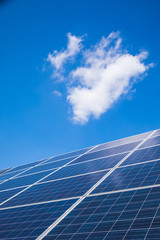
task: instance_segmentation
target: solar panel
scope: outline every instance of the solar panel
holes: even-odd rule
[[[156,136],[158,137],[153,137],[149,139],[145,142],[143,142],[145,143],[141,145],[141,149],[142,148],[150,146],[160,145],[160,136]]]
[[[34,203],[39,202],[43,202],[47,201],[74,197],[81,196],[99,180],[106,172],[107,171],[103,172],[84,175],[82,176],[74,177],[66,179],[57,180],[54,181],[41,183],[34,185],[30,188],[25,191],[11,200],[5,203],[4,206],[8,206],[21,205]]]
[[[39,165],[24,172],[25,173],[20,174],[20,176],[24,176],[24,175],[33,173],[40,172],[47,170],[54,169],[62,166],[67,163],[71,161],[70,158],[69,159],[65,159],[60,161],[56,161],[54,162],[48,163],[41,165]]]
[[[45,240],[54,239],[60,240],[65,239],[69,240],[70,239],[91,239],[89,240],[98,239],[115,239],[113,240],[122,239],[158,239],[160,232],[159,224],[157,224],[160,214],[159,204],[160,198],[160,188],[148,188],[146,189],[138,190],[107,194],[103,195],[91,196],[86,198],[63,220],[44,238]]]
[[[160,240],[160,230],[160,130],[153,131],[99,145],[46,159],[16,167],[0,174],[0,239],[30,240],[35,239],[78,240],[83,239],[92,240],[97,239],[110,240],[153,239]]]

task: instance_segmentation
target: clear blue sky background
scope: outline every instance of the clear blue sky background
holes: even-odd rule
[[[121,1],[117,0],[87,0],[57,0],[53,1],[47,0],[14,0],[0,2],[0,167],[1,169],[37,160],[78,149],[155,129],[160,127],[160,9],[160,1],[156,0],[136,0],[132,1],[124,0]],[[140,82],[136,86],[136,93],[133,94],[132,100],[122,99],[115,104],[107,113],[103,114],[99,120],[95,120],[91,119],[86,125],[75,125],[70,120],[68,109],[68,104],[63,96],[59,98],[53,95],[52,90],[56,88],[50,76],[50,70],[42,71],[44,60],[48,54],[55,49],[59,50],[66,45],[67,40],[65,35],[69,32],[78,36],[87,34],[87,39],[86,44],[90,45],[96,43],[103,35],[107,37],[110,32],[118,30],[121,32],[123,38],[125,39],[125,43],[133,54],[141,49],[145,49],[149,51],[149,57],[147,61],[155,63],[155,67],[150,69],[147,76]]]

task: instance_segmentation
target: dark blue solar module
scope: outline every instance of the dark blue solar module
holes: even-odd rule
[[[43,183],[36,185],[35,185],[22,193],[5,204],[2,206],[11,206],[27,204],[38,202],[48,201],[53,200],[68,198],[74,197],[81,196],[85,193],[102,177],[106,174],[106,171],[98,173],[90,174],[83,176],[74,177],[67,179]]]
[[[29,174],[43,171],[52,169],[60,167],[71,161],[70,159],[67,159],[63,160],[50,163],[37,166],[19,175],[22,176]]]
[[[124,165],[139,163],[149,161],[157,159],[160,159],[160,146],[154,146],[156,147],[152,147],[138,150],[131,154],[130,157],[129,157],[121,164]]]
[[[122,139],[117,140],[110,142],[109,142],[102,144],[98,145],[97,147],[90,151],[91,152],[93,152],[108,148],[115,147],[117,146],[126,144],[141,140],[142,140],[147,137],[150,133],[143,133],[145,134],[141,134],[134,136]]]
[[[68,240],[72,239],[77,240],[84,239],[91,240],[95,239],[102,240],[117,240],[154,239],[159,239],[160,233],[160,210],[159,206],[160,198],[160,188],[149,188],[147,189],[110,194],[100,196],[88,197],[81,203],[63,220],[43,239],[48,240],[54,239],[59,240]]]
[[[4,174],[1,174],[0,176],[0,180],[3,181],[7,179],[12,178],[14,176],[18,175],[22,172],[24,171],[22,170],[18,171],[9,173],[8,172]]]
[[[150,162],[148,163],[135,165],[129,166],[128,167],[118,168],[105,180],[95,189],[93,193],[107,192],[112,191],[124,189],[134,188],[137,187],[148,186],[156,184],[160,184],[160,161],[153,161],[155,162]]]
[[[144,144],[142,144],[140,148],[143,148],[151,146],[158,145],[160,144],[160,136],[156,136],[158,137],[149,138],[147,141],[146,140]]]
[[[51,169],[50,171],[44,172],[39,173],[35,174],[22,177],[15,178],[7,181],[1,184],[0,185],[0,190],[9,189],[23,186],[32,184],[39,180],[47,175],[53,171]]]
[[[25,188],[18,188],[20,189],[9,190],[0,192],[0,203],[1,203],[6,200],[8,199],[19,192]]]
[[[52,160],[53,161],[61,160],[62,159],[71,157],[75,157],[79,155],[83,154],[88,151],[91,147],[89,148],[83,149],[76,151],[65,154],[58,156],[53,157]]]
[[[160,130],[158,130],[103,144],[90,148],[83,149],[58,156],[45,160],[38,161],[13,168],[6,172],[0,174],[0,239],[7,240],[31,240],[36,239],[40,240],[45,239],[65,240],[69,239],[76,240],[139,240],[160,240],[160,134]]]
[[[90,153],[88,153],[80,157],[76,160],[75,159],[74,163],[84,162],[85,161],[92,160],[94,159],[116,154],[130,151],[136,147],[139,143],[139,141],[137,142],[135,142],[119,146],[115,147],[102,150]]]
[[[35,166],[35,165],[39,164],[44,161],[46,160],[41,160],[39,161],[38,161],[30,163],[16,167],[10,169],[8,172],[17,171],[23,169],[24,169]]]
[[[160,136],[160,129],[156,130],[156,131],[152,136],[152,137],[159,136]]]
[[[74,200],[70,200],[68,201],[62,201],[45,204],[35,205],[31,206],[21,207],[10,209],[0,209],[0,239],[4,239],[6,240],[13,239],[18,240],[31,239],[29,240],[35,239],[48,227],[76,201]]]
[[[46,181],[67,177],[75,175],[87,173],[101,170],[108,169],[112,168],[116,164],[123,158],[126,156],[126,153],[122,153],[124,154],[121,154],[109,157],[105,157],[100,159],[92,160],[87,162],[83,162],[78,164],[72,165],[65,167],[51,175],[44,180]]]
[[[45,164],[56,162],[67,161],[69,162],[70,161],[78,157],[79,155],[76,156],[67,158],[63,158],[58,160],[54,160],[54,158],[50,158],[49,160],[45,161]]]

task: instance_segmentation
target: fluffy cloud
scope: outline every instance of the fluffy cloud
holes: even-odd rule
[[[81,41],[82,43],[82,37],[77,37],[69,33],[67,34],[68,40],[67,49],[59,52],[55,50],[52,55],[50,52],[48,55],[47,61],[50,62],[54,70],[54,76],[59,76],[61,71],[63,70],[63,67],[65,63],[69,60],[70,60],[79,53],[82,47]]]
[[[97,44],[89,49],[83,50],[82,55],[82,66],[77,66],[68,73],[71,85],[68,89],[68,94],[67,99],[71,106],[73,111],[73,122],[83,124],[87,123],[91,116],[97,119],[110,108],[120,97],[128,92],[141,75],[145,73],[150,66],[145,64],[144,61],[148,55],[147,51],[142,51],[136,55],[131,54],[121,47],[122,40],[118,32],[112,32],[107,38],[103,37]],[[82,38],[77,38],[74,36],[68,35],[69,39],[69,43],[66,51],[58,53],[54,56],[50,55],[50,60],[56,69],[63,68],[63,64],[69,57],[77,54],[81,49],[81,44]]]

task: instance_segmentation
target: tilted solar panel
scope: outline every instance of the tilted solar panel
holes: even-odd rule
[[[0,174],[0,239],[33,240],[49,239],[64,240],[70,239],[75,240],[85,239],[90,240],[98,239],[109,240],[139,240],[160,239],[160,130],[153,131],[122,139],[106,143],[43,160],[18,166]]]

